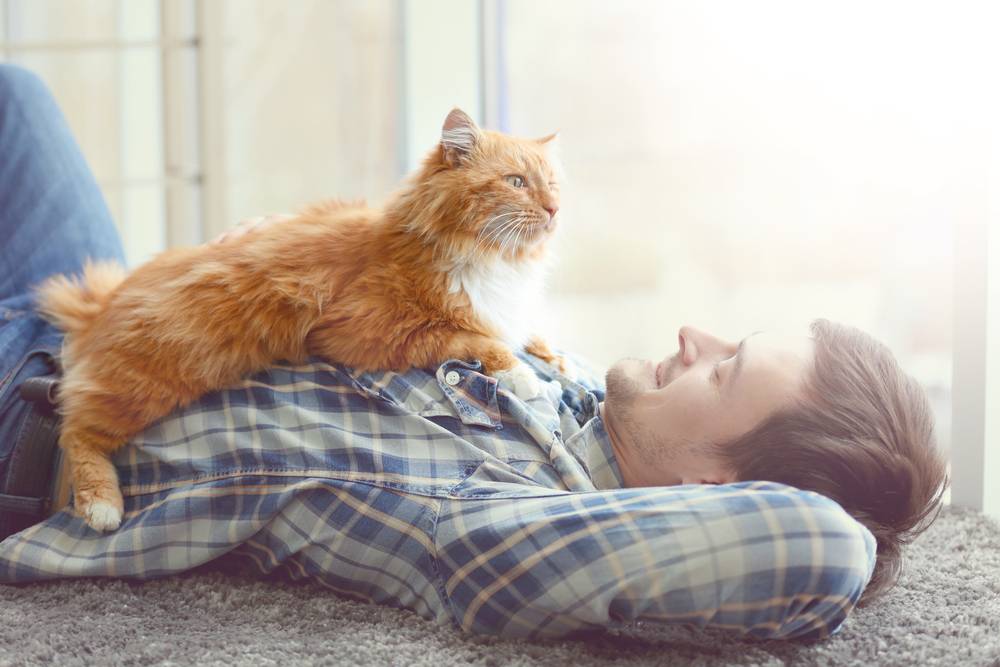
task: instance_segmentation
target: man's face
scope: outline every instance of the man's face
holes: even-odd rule
[[[758,332],[739,342],[725,341],[691,327],[681,327],[678,336],[679,352],[659,362],[625,358],[607,372],[603,417],[627,486],[646,486],[735,482],[736,478],[708,453],[712,445],[729,441],[744,434],[778,410],[801,398],[813,358],[813,344],[810,336]]]

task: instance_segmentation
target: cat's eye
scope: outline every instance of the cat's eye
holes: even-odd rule
[[[504,181],[510,185],[516,188],[521,188],[525,187],[525,180],[523,176],[517,175],[508,175],[504,177]]]

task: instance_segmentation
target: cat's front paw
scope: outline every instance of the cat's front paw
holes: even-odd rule
[[[123,515],[123,501],[120,490],[116,489],[112,492],[97,493],[93,492],[79,492],[75,494],[74,503],[76,511],[80,514],[91,528],[98,531],[114,531],[120,526]]]
[[[498,372],[494,374],[499,383],[506,386],[519,398],[525,401],[535,398],[542,393],[542,384],[532,368],[523,362],[519,362],[511,369]]]

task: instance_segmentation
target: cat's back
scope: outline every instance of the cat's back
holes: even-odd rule
[[[311,204],[302,209],[297,217],[303,220],[315,219],[328,221],[335,224],[339,221],[349,224],[357,222],[359,218],[372,219],[378,216],[378,211],[370,206],[363,200],[326,199]]]
[[[134,269],[116,291],[101,319],[105,328],[163,326],[170,322],[241,321],[253,311],[275,313],[275,318],[288,317],[287,308],[324,302],[332,285],[345,285],[362,272],[359,267],[364,257],[370,255],[372,229],[379,219],[378,211],[359,203],[323,202],[306,209],[298,215],[250,232],[240,238],[228,242],[170,249]]]
[[[347,203],[332,201],[310,206],[293,218],[283,221],[264,231],[259,238],[245,248],[245,255],[254,266],[268,266],[272,278],[278,273],[293,274],[310,283],[317,281],[342,283],[358,272],[378,254],[384,227],[381,212],[362,203]]]
[[[308,267],[310,261],[320,262],[331,253],[350,256],[354,250],[353,246],[370,238],[380,217],[379,211],[359,202],[328,200],[309,206],[297,215],[250,232],[241,238],[227,242],[169,249],[133,270],[126,281],[126,288],[167,292],[189,285],[206,285],[263,274],[270,274],[286,265],[291,258],[299,268]]]
[[[369,241],[381,228],[382,216],[380,211],[361,202],[345,202],[338,200],[328,200],[309,206],[296,215],[261,230],[259,235],[245,248],[253,254],[269,253],[273,255],[290,252],[299,257],[308,256],[317,251],[330,253],[340,251],[355,252],[357,245]]]

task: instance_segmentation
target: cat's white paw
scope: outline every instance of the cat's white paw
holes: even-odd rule
[[[103,501],[96,500],[91,502],[81,509],[81,513],[87,524],[92,528],[98,531],[111,531],[115,530],[120,526],[122,518],[122,510],[111,503]]]
[[[532,368],[523,362],[520,362],[511,369],[499,372],[494,375],[500,383],[509,387],[518,398],[526,401],[535,398],[542,393],[542,384]]]

